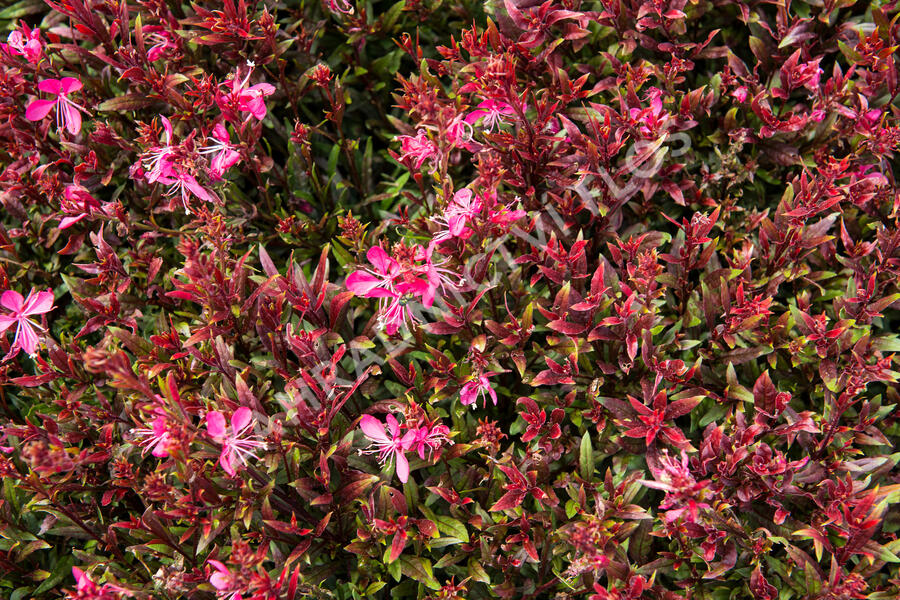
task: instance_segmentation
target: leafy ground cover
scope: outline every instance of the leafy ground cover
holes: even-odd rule
[[[0,44],[0,476],[0,596],[6,598],[291,600],[302,598],[686,600],[888,600],[900,597],[900,434],[896,353],[900,348],[900,193],[896,181],[899,12],[895,2],[679,0],[507,0],[500,2],[301,0],[22,0],[0,11],[6,43]]]

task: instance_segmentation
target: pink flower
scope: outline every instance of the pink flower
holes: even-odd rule
[[[236,581],[234,576],[222,562],[215,560],[208,560],[208,563],[212,565],[217,571],[210,576],[209,582],[217,591],[217,595],[224,600],[242,600],[242,596],[239,589],[234,589]]]
[[[123,596],[133,596],[129,590],[110,584],[106,584],[99,586],[91,580],[85,572],[77,567],[72,567],[72,572],[76,582],[76,593],[66,597],[81,600],[117,600]]]
[[[206,421],[207,430],[210,436],[222,445],[219,462],[225,472],[231,476],[236,475],[235,465],[245,466],[249,457],[255,458],[254,449],[265,447],[265,442],[259,439],[258,436],[246,435],[253,427],[251,410],[246,407],[241,407],[235,411],[231,419],[230,432],[225,423],[225,418],[221,412],[213,411],[207,414]]]
[[[151,454],[156,457],[166,457],[169,455],[168,448],[170,436],[168,432],[166,418],[163,416],[158,416],[152,423],[151,428],[144,428],[133,430],[134,435],[147,438],[138,443],[145,448],[143,449],[142,456],[146,454],[147,450],[151,450]]]
[[[100,202],[95,198],[84,188],[78,185],[70,185],[65,188],[64,194],[65,200],[61,208],[70,215],[60,219],[59,228],[61,230],[68,228],[72,226],[97,210],[101,208]]]
[[[470,124],[474,124],[483,119],[482,124],[485,130],[489,132],[503,122],[505,116],[512,116],[516,114],[514,108],[509,103],[488,99],[480,103],[476,109],[471,112],[466,116],[465,121]]]
[[[380,325],[388,335],[393,335],[399,330],[400,326],[408,322],[417,320],[410,305],[418,297],[423,297],[423,301],[427,302],[426,298],[430,298],[431,303],[434,298],[434,290],[426,281],[417,280],[412,283],[402,283],[396,286],[396,291],[389,292],[382,301],[382,312],[378,321]]]
[[[329,8],[329,10],[333,13],[352,14],[354,11],[354,7],[350,4],[348,0],[327,0],[327,4]]]
[[[443,425],[437,424],[438,425],[422,426],[415,430],[416,435],[411,448],[417,452],[420,458],[424,460],[426,457],[426,452],[430,455],[445,443],[451,443],[448,438],[450,432],[449,428]]]
[[[460,391],[460,400],[463,405],[468,406],[477,403],[479,398],[484,398],[484,404],[486,407],[487,397],[489,395],[494,405],[497,405],[497,394],[490,385],[488,378],[498,373],[488,372],[477,376],[473,375],[462,387]]]
[[[6,49],[11,53],[18,56],[24,56],[30,63],[35,64],[39,62],[42,55],[42,45],[39,29],[32,29],[23,23],[22,26],[22,31],[16,30],[10,33],[7,39]]]
[[[470,189],[465,188],[457,191],[443,212],[443,216],[434,220],[447,226],[447,231],[440,234],[435,238],[443,236],[443,240],[452,237],[460,237],[467,238],[472,232],[466,225],[480,215],[482,210],[482,202]]]
[[[668,522],[672,522],[687,512],[687,521],[692,523],[696,521],[699,508],[710,508],[710,504],[700,501],[710,480],[698,482],[690,470],[687,454],[682,449],[680,461],[669,455],[665,449],[656,461],[651,461],[651,471],[656,481],[642,480],[638,481],[647,487],[664,491],[666,495],[660,506],[661,509],[669,509],[664,514],[664,519]]]
[[[231,80],[231,92],[217,95],[216,101],[226,119],[231,120],[236,120],[233,111],[234,107],[243,112],[248,112],[258,120],[262,120],[267,114],[264,98],[275,93],[275,87],[267,83],[262,83],[246,88],[254,65],[251,63],[245,78],[241,81],[237,72]]]
[[[417,431],[412,429],[403,434],[397,419],[392,415],[387,415],[387,431],[379,420],[370,415],[363,415],[360,421],[360,427],[366,438],[370,440],[375,447],[374,449],[360,450],[362,454],[378,453],[381,465],[387,462],[394,456],[396,460],[396,472],[401,482],[406,483],[409,475],[409,465],[405,453],[416,443]]]
[[[221,180],[223,173],[241,160],[240,154],[235,151],[235,147],[230,142],[230,138],[227,130],[222,123],[218,123],[214,128],[212,138],[207,139],[213,143],[200,149],[200,154],[215,154],[211,160],[210,168],[209,172],[213,180]]]
[[[151,47],[147,49],[147,58],[151,63],[164,56],[167,50],[172,49],[177,49],[178,45],[170,38],[170,32],[161,26],[144,26],[143,29],[145,40],[154,43]]]
[[[154,147],[145,152],[141,162],[142,167],[149,170],[143,174],[149,183],[159,182],[171,186],[165,195],[180,194],[185,209],[190,213],[189,202],[191,195],[208,202],[213,202],[217,199],[214,194],[201,186],[191,171],[191,167],[185,165],[179,157],[179,146],[172,145],[173,129],[171,123],[166,117],[161,117],[164,129],[165,145],[160,147]]]
[[[34,355],[38,345],[38,336],[34,328],[43,331],[43,328],[28,317],[34,315],[46,313],[52,310],[54,297],[51,291],[36,292],[33,288],[26,300],[22,295],[12,290],[5,291],[0,298],[0,304],[12,313],[0,315],[0,333],[4,332],[15,323],[17,327],[15,336],[9,356],[14,356],[18,349],[24,350],[28,355]]]
[[[384,249],[379,246],[374,246],[367,251],[366,257],[375,269],[366,269],[354,271],[346,280],[346,288],[361,297],[388,297],[393,290],[395,280],[401,273],[401,268],[398,262],[387,255]]]
[[[82,121],[81,115],[79,111],[87,113],[87,110],[71,101],[67,95],[83,88],[82,84],[77,78],[65,77],[61,79],[45,79],[38,84],[39,90],[56,96],[55,100],[45,100],[37,99],[31,102],[26,109],[26,119],[33,121],[40,121],[56,106],[57,124],[58,130],[66,129],[72,135],[76,135],[80,132]]]
[[[437,158],[439,153],[436,145],[428,138],[424,129],[419,129],[416,136],[411,136],[401,135],[396,138],[401,144],[401,148],[400,161],[411,159],[414,169],[419,170],[426,161],[433,161]]]
[[[741,103],[746,102],[748,95],[748,88],[745,86],[741,86],[733,90],[731,94],[737,101]]]

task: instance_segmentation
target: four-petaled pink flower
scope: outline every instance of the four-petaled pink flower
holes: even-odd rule
[[[219,463],[227,474],[234,476],[236,472],[235,465],[246,466],[248,458],[255,458],[254,449],[265,447],[265,442],[254,435],[246,435],[253,429],[253,422],[251,410],[246,407],[241,407],[232,414],[230,430],[226,425],[225,418],[221,412],[213,411],[207,414],[206,419],[207,431],[211,437],[222,445]]]
[[[450,431],[447,426],[440,424],[435,424],[430,426],[422,426],[414,430],[416,434],[411,449],[417,452],[420,458],[424,460],[426,457],[426,452],[430,456],[445,443],[450,443],[448,436]]]
[[[404,452],[411,449],[416,444],[417,430],[407,431],[404,435],[396,418],[392,415],[387,416],[387,431],[382,423],[376,418],[370,415],[364,415],[360,420],[360,427],[366,438],[372,442],[375,448],[366,450],[359,450],[363,454],[379,453],[379,463],[384,464],[394,457],[396,461],[396,472],[401,482],[406,483],[409,476],[409,464]]]
[[[247,112],[260,121],[266,116],[267,112],[264,98],[275,93],[275,87],[267,83],[262,83],[247,87],[252,70],[252,62],[245,77],[241,80],[238,73],[230,80],[231,88],[229,92],[217,95],[216,101],[226,119],[235,121],[234,107],[243,112]],[[227,90],[228,83],[226,81],[225,85]]]
[[[460,400],[463,405],[468,406],[476,403],[479,398],[484,398],[484,404],[486,407],[487,399],[488,394],[495,406],[498,403],[497,395],[487,378],[498,374],[493,372],[489,372],[478,375],[473,375],[462,387],[460,391]]]
[[[171,186],[165,195],[170,196],[179,192],[185,209],[190,213],[189,200],[192,194],[201,200],[213,203],[216,199],[213,193],[203,187],[192,173],[190,167],[185,165],[179,157],[179,147],[172,144],[173,130],[171,123],[166,117],[161,117],[164,130],[165,145],[150,148],[144,155],[140,165],[149,170],[143,174],[149,183],[159,182]]]
[[[168,457],[168,449],[170,437],[165,416],[159,416],[152,421],[151,428],[141,428],[133,431],[135,436],[146,438],[139,442],[139,445],[144,447],[142,454],[144,456],[149,449],[154,457]]]
[[[31,102],[26,109],[26,119],[33,121],[39,121],[46,117],[50,110],[56,107],[57,126],[59,130],[66,129],[71,135],[76,135],[80,132],[82,121],[81,112],[87,113],[87,110],[71,101],[68,95],[82,88],[82,84],[77,78],[65,77],[61,79],[45,79],[38,84],[39,90],[56,96],[55,100],[47,100],[37,99]]]
[[[0,298],[0,305],[12,312],[5,314],[0,314],[0,333],[4,332],[14,324],[17,324],[16,334],[8,357],[15,355],[20,348],[30,355],[34,355],[38,345],[38,335],[34,329],[43,331],[43,328],[28,317],[49,312],[53,307],[54,296],[51,291],[36,292],[33,288],[26,300],[22,295],[12,290],[5,291]]]
[[[431,219],[446,228],[435,234],[430,245],[432,248],[436,245],[455,237],[466,239],[472,234],[472,230],[467,227],[467,223],[473,220],[482,213],[482,202],[470,189],[464,188],[456,192],[451,200],[444,209],[442,216]]]
[[[505,116],[512,116],[516,114],[515,109],[508,103],[501,101],[487,99],[482,102],[471,112],[466,116],[465,121],[470,124],[474,124],[483,119],[482,124],[486,131],[491,132],[496,127],[503,122]]]
[[[18,56],[25,56],[26,60],[33,64],[37,64],[42,56],[42,45],[39,29],[32,29],[27,25],[22,23],[22,31],[16,30],[9,34],[5,47],[11,53]]]
[[[224,564],[219,561],[210,559],[207,562],[215,568],[216,572],[210,575],[209,582],[217,590],[217,594],[223,600],[242,600],[242,596],[239,588],[237,589],[235,577]]]
[[[148,61],[153,62],[163,57],[167,50],[172,49],[176,49],[179,47],[172,38],[170,33],[164,26],[143,26],[143,33],[145,40],[154,43],[151,47],[147,49],[147,57]]]
[[[230,138],[227,130],[221,122],[214,127],[212,137],[207,140],[211,142],[211,144],[200,149],[200,154],[214,154],[210,162],[210,167],[209,172],[213,180],[221,180],[223,173],[241,160],[240,154],[236,151],[234,146],[230,143]]]
[[[380,298],[380,312],[379,323],[390,336],[396,333],[401,325],[408,321],[415,320],[410,303],[420,297],[425,308],[432,306],[436,298],[438,289],[452,284],[450,281],[451,273],[431,260],[430,252],[418,246],[410,250],[413,259],[401,262],[387,255],[383,248],[376,246],[367,251],[367,258],[374,268],[354,271],[346,280],[346,288],[360,297]]]
[[[396,138],[401,144],[401,148],[400,161],[411,159],[414,169],[419,170],[427,160],[434,161],[438,155],[438,147],[428,138],[424,129],[419,129],[416,136],[401,135]]]

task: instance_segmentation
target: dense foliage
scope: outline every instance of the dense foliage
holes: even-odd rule
[[[351,0],[22,0],[0,12],[6,43],[0,45],[0,354],[0,597],[9,598],[260,600],[315,598],[889,600],[900,596],[900,401],[894,352],[900,350],[900,190],[894,177],[900,126],[897,3],[844,0],[552,0],[355,2]]]

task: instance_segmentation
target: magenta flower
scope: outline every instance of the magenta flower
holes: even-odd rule
[[[208,563],[212,565],[217,571],[210,575],[209,582],[217,591],[217,595],[224,600],[242,600],[242,596],[239,588],[235,589],[236,580],[234,576],[224,564],[216,560],[208,560]]]
[[[409,475],[409,464],[404,452],[411,449],[416,442],[417,430],[411,430],[403,434],[397,419],[392,415],[387,415],[387,432],[382,422],[370,415],[363,415],[360,421],[360,427],[366,438],[371,441],[375,448],[360,451],[361,454],[379,453],[379,463],[383,464],[389,461],[393,456],[396,460],[396,472],[401,482],[406,483]]]
[[[348,0],[326,0],[329,9],[332,13],[351,14],[354,12],[354,8]]]
[[[39,62],[42,55],[42,45],[39,29],[32,29],[23,23],[22,26],[22,31],[16,30],[9,34],[5,48],[12,54],[19,56],[24,56],[30,63],[35,64]]]
[[[87,113],[87,110],[71,101],[68,95],[82,88],[82,84],[77,78],[65,77],[61,79],[45,79],[38,84],[39,90],[56,96],[55,100],[47,100],[37,99],[31,102],[26,109],[26,119],[33,121],[41,121],[55,106],[58,130],[66,129],[71,135],[76,135],[80,132],[82,121],[81,112]]]
[[[235,465],[243,466],[247,464],[247,458],[256,458],[253,450],[265,447],[265,443],[256,436],[246,434],[253,429],[253,422],[251,410],[246,407],[241,407],[232,415],[230,431],[226,425],[224,416],[221,412],[213,411],[207,414],[206,421],[207,431],[211,437],[222,445],[219,462],[225,472],[231,476],[236,474]]]
[[[449,428],[444,425],[437,424],[429,426],[422,426],[415,430],[416,435],[411,448],[417,452],[420,458],[424,460],[426,457],[426,452],[430,456],[445,443],[450,443],[448,436],[450,432]]]
[[[165,55],[167,50],[179,48],[170,36],[171,35],[167,29],[161,26],[144,26],[143,28],[143,34],[146,41],[153,43],[151,47],[147,49],[147,57],[148,61],[153,62],[161,58]]]
[[[62,210],[69,215],[60,219],[59,229],[62,230],[70,227],[101,208],[100,202],[90,194],[88,190],[78,185],[73,184],[66,187],[64,193],[64,201],[61,206]]]
[[[504,117],[517,114],[512,106],[506,102],[487,99],[479,104],[476,108],[466,116],[465,121],[470,124],[474,124],[481,120],[483,126],[486,131],[491,132],[496,127],[504,121]]]
[[[168,448],[170,437],[165,416],[159,416],[152,421],[151,428],[144,428],[136,429],[132,432],[136,436],[146,438],[138,443],[145,448],[142,452],[142,457],[149,449],[153,456],[162,458],[169,455]]]
[[[417,170],[421,168],[425,161],[434,161],[438,156],[438,147],[428,138],[424,129],[419,129],[416,136],[401,135],[396,138],[401,144],[401,149],[400,160],[412,159],[413,167]]]
[[[400,275],[402,270],[398,262],[387,255],[384,249],[379,246],[374,246],[367,251],[366,257],[375,269],[366,269],[354,271],[346,280],[346,288],[361,297],[387,297],[393,289],[395,280]]]
[[[463,405],[468,406],[477,403],[479,398],[484,398],[484,406],[486,407],[488,394],[496,406],[498,399],[496,394],[489,382],[487,378],[498,374],[493,372],[487,372],[477,376],[473,375],[462,387],[460,391],[460,400]]]
[[[454,237],[466,239],[472,234],[472,230],[467,227],[467,223],[473,220],[482,213],[482,202],[470,189],[464,188],[456,192],[445,208],[442,216],[434,218],[433,221],[447,228],[436,234],[432,241],[432,245],[437,244]]]
[[[254,65],[251,63],[245,78],[241,80],[237,72],[231,80],[231,92],[217,95],[216,101],[226,119],[236,120],[233,111],[234,107],[243,112],[247,112],[260,121],[266,116],[267,112],[264,98],[275,93],[275,87],[267,83],[262,83],[249,87],[247,85]]]
[[[72,567],[72,572],[76,582],[76,598],[86,600],[116,600],[124,595],[129,597],[133,594],[128,590],[108,583],[100,586],[93,582],[84,571],[77,567]]]
[[[236,151],[234,146],[230,143],[230,138],[227,130],[222,123],[218,123],[214,128],[212,137],[207,140],[213,143],[200,149],[200,154],[214,154],[211,160],[209,172],[213,180],[221,180],[223,173],[241,160],[240,154]]]
[[[164,130],[165,145],[150,148],[144,155],[141,161],[141,166],[148,170],[143,174],[149,184],[157,182],[171,186],[165,195],[180,194],[185,209],[190,213],[189,202],[192,195],[204,201],[213,202],[217,199],[213,193],[203,187],[191,172],[191,167],[183,163],[179,156],[179,146],[172,145],[173,129],[171,123],[166,117],[161,117]]]
[[[31,355],[35,354],[38,344],[38,335],[34,329],[43,331],[43,328],[28,317],[49,312],[53,307],[54,296],[51,291],[36,292],[33,288],[26,300],[22,295],[12,290],[5,291],[0,298],[0,305],[12,312],[0,315],[0,334],[10,328],[13,324],[17,324],[16,334],[8,357],[13,356],[20,349]]]

